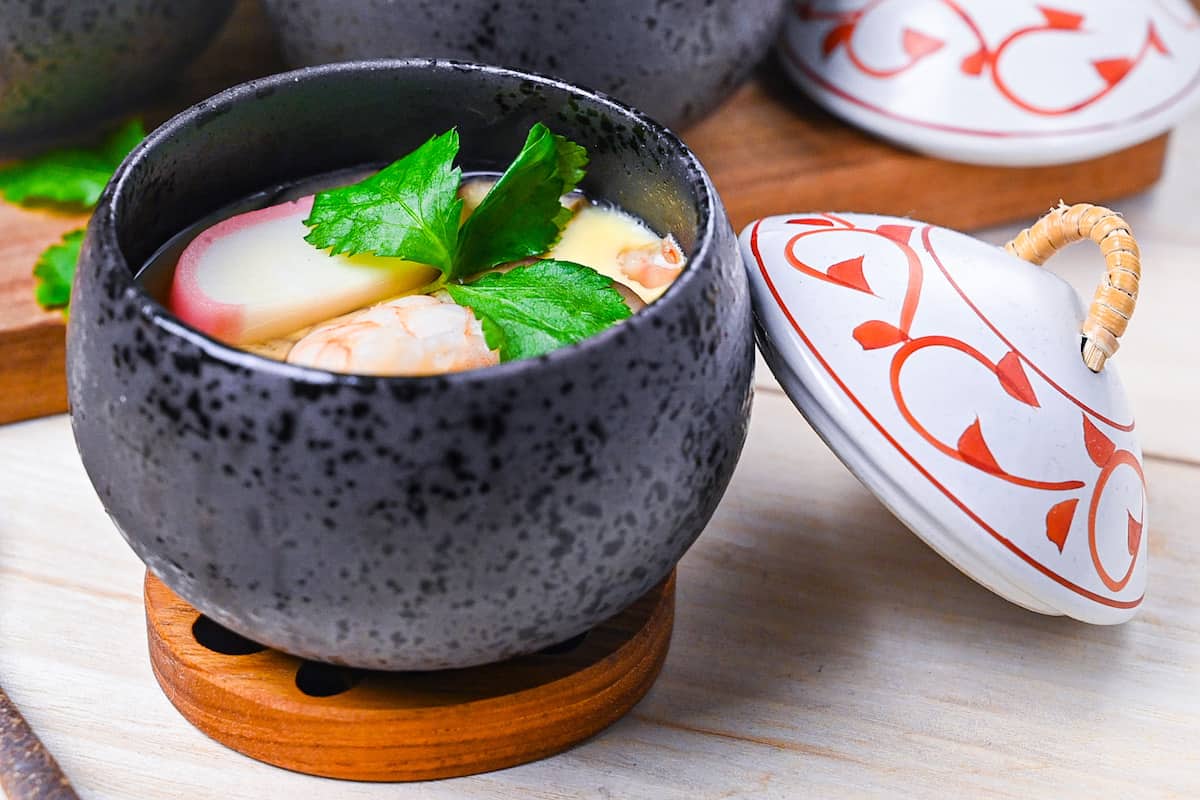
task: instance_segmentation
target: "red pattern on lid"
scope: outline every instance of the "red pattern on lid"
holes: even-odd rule
[[[822,91],[891,120],[935,131],[991,138],[1033,138],[1094,133],[1137,124],[1177,106],[1200,86],[1200,68],[1188,61],[1186,67],[1175,64],[1162,30],[1181,34],[1179,47],[1190,53],[1200,45],[1193,33],[1199,21],[1161,1],[1124,9],[1128,23],[1098,36],[1097,23],[1113,19],[1113,7],[1090,8],[1084,13],[1054,6],[1013,3],[1002,21],[981,4],[962,0],[909,0],[908,4],[869,0],[849,9],[846,2],[798,1],[789,33],[782,38],[781,52],[788,65]],[[946,113],[934,114],[919,86],[950,79],[951,72],[973,83],[954,87],[951,96],[960,97],[973,84],[975,94],[996,99],[986,105],[995,112],[956,111],[956,104],[942,104]],[[1072,119],[1100,104],[1132,78],[1150,69],[1164,93],[1143,103],[1136,87],[1101,118]],[[1028,76],[1043,71],[1059,91],[1048,92]],[[1100,86],[1072,68],[1075,63],[1091,66]],[[1063,121],[1045,128],[1023,122],[1037,119]],[[812,50],[807,43],[810,32],[821,37],[821,47]],[[1094,57],[1078,55],[1094,39]]]
[[[879,224],[829,214],[786,220],[807,229],[771,241],[780,243],[767,264],[759,240],[761,221],[751,226],[748,245],[757,267],[756,272],[785,319],[831,383],[911,467],[976,526],[1041,575],[1082,598],[1112,609],[1136,609],[1143,597],[1116,596],[1127,587],[1142,556],[1145,483],[1139,456],[1118,444],[1102,427],[1128,437],[1134,426],[1100,412],[1056,382],[1003,333],[1003,326],[988,318],[953,279],[930,236],[934,226],[921,226],[920,240],[938,275],[939,298],[954,297],[994,338],[992,343],[972,342],[935,332],[938,315],[922,314],[923,325],[914,331],[914,319],[927,293],[926,262],[909,243],[917,227],[896,222]],[[1084,459],[1051,457],[1047,465],[1092,465],[1089,471],[1065,476],[1016,474],[1005,465],[1004,450],[996,450],[991,437],[1004,444],[1014,431],[992,430],[976,412],[953,442],[941,440],[938,431],[959,408],[948,408],[936,418],[922,419],[928,412],[911,404],[902,376],[918,353],[954,353],[957,360],[939,361],[939,380],[954,386],[973,385],[989,372],[1006,403],[1019,403],[1034,415],[1044,412],[1042,393],[1054,398],[1059,415],[1065,400],[1080,409],[1077,446]],[[817,346],[772,279],[771,269],[791,271],[859,295],[889,271],[903,282],[896,316],[851,321],[845,335],[857,343],[863,360],[853,381],[870,383],[873,370],[886,387],[908,433],[888,429],[864,401]],[[1064,559],[1081,500],[1088,504],[1085,545],[1094,571],[1089,581],[1099,581],[1109,592],[1089,588],[1071,571],[1079,569],[1077,561],[1058,564],[1020,544],[1025,533],[1005,533],[1006,521],[974,507],[938,476],[946,470],[900,442],[913,434],[939,454],[978,472],[984,479],[1006,484],[1046,494],[1044,537]],[[885,256],[876,244],[861,254],[820,267],[821,254],[844,253],[848,246],[840,239],[853,236],[885,239],[900,257]],[[1120,547],[1129,560],[1118,569],[1113,548],[1100,544],[1115,535],[1109,523],[1099,524],[1127,501],[1133,504],[1121,514]],[[849,306],[830,312],[821,323],[811,319],[811,307],[803,318],[824,328],[823,336],[833,336]],[[961,364],[962,376],[945,374],[946,364]],[[994,361],[986,354],[998,341],[1004,348]],[[1113,477],[1122,473],[1120,493]],[[848,363],[846,351],[839,351],[841,363]],[[830,239],[832,248],[814,240]],[[1128,494],[1136,486],[1141,498]],[[984,405],[999,408],[993,398]],[[1011,258],[997,249],[997,258]]]

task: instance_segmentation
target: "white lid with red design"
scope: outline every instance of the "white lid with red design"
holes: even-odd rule
[[[791,76],[822,105],[851,122],[899,144],[943,158],[985,164],[1017,166],[1065,163],[1100,156],[1142,142],[1168,130],[1200,99],[1200,16],[1187,0],[901,0],[799,0],[790,13],[779,48],[781,61]]]
[[[1108,625],[1130,619],[1142,601],[1147,577],[1146,502],[1141,453],[1115,363],[1095,374],[1081,358],[1079,329],[1086,311],[1072,287],[1052,273],[962,233],[905,219],[857,214],[805,214],[761,219],[741,233],[741,247],[750,278],[760,342],[767,361],[791,399],[840,458],[909,528],[965,573],[1003,597],[1032,610]]]

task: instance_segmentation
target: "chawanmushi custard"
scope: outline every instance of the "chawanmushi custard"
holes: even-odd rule
[[[587,163],[586,150],[538,123],[530,131],[521,152],[501,176],[466,176],[453,163],[460,147],[455,129],[436,136],[394,163],[360,180],[344,172],[251,199],[183,232],[151,260],[138,279],[162,296],[179,319],[219,340],[267,357],[338,372],[379,375],[429,375],[476,368],[533,356],[580,341],[616,323],[658,298],[683,269],[687,260],[672,236],[659,237],[642,221],[618,209],[594,203],[575,190]]]

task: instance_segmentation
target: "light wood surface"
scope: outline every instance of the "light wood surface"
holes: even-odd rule
[[[709,528],[680,564],[676,627],[670,655],[655,687],[629,715],[595,738],[562,755],[500,772],[430,784],[387,786],[333,782],[263,766],[208,739],[178,715],[156,685],[146,654],[141,598],[142,565],[119,539],[81,470],[64,417],[54,417],[0,428],[0,672],[11,695],[84,798],[234,800],[274,797],[324,798],[762,798],[886,796],[1031,797],[1194,797],[1200,790],[1200,612],[1196,584],[1200,560],[1194,505],[1200,467],[1150,457],[1145,470],[1154,495],[1149,592],[1140,616],[1122,627],[1104,628],[1035,615],[1003,601],[961,575],[897,523],[824,447],[783,396],[765,389],[757,397],[748,445],[728,495]]]
[[[806,210],[838,210],[907,215],[962,230],[1035,214],[1055,198],[1066,195],[1095,202],[1124,196],[1153,184],[1160,175],[1166,144],[1166,136],[1084,164],[1042,168],[993,168],[945,162],[901,150],[838,121],[812,104],[769,61],[757,76],[709,118],[683,135],[707,167],[737,230],[760,216]],[[4,363],[6,384],[16,389],[0,393],[0,423],[66,410],[62,314],[40,310],[32,300],[32,268],[40,252],[68,229],[82,226],[85,216],[19,209],[0,203],[0,362]],[[227,86],[284,69],[267,29],[261,8],[255,0],[241,0],[221,36],[144,115],[149,126]]]
[[[676,581],[673,574],[632,605],[581,636],[529,656],[474,668],[418,673],[363,671],[312,662],[261,647],[203,617],[150,573],[146,574],[144,596],[151,665],[156,679],[181,714],[214,739],[258,760],[308,774],[364,781],[418,781],[471,775],[535,761],[562,751],[596,734],[626,714],[646,693],[657,678],[670,646]]]

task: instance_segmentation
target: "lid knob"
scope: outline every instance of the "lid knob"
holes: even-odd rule
[[[1128,225],[1120,215],[1110,209],[1090,204],[1067,205],[1061,203],[1030,227],[1024,230],[1004,247],[1007,251],[1036,265],[1041,265],[1063,247],[1084,239],[1090,239],[1100,245],[1106,263],[1107,273],[1097,289],[1082,327],[1082,357],[1088,368],[1097,373],[1119,347],[1118,339],[1125,331],[1135,308],[1141,271],[1139,247]]]

